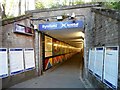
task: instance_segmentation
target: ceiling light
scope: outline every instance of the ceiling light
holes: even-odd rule
[[[63,19],[63,17],[61,16],[57,16],[57,20],[60,21],[64,20]]]

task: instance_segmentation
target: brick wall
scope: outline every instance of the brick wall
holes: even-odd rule
[[[120,46],[120,38],[119,40],[120,34],[120,12],[113,10],[108,9],[96,8],[92,8],[92,11],[94,15],[94,25],[93,29],[94,39],[93,46],[91,47],[107,46]],[[99,87],[105,87],[105,85],[98,81],[91,75],[89,73],[89,78],[92,83],[93,81],[94,86]],[[118,88],[119,87],[120,89],[120,66],[118,70],[119,70]],[[119,61],[119,67],[120,65],[120,59]],[[120,50],[119,51],[120,53]]]
[[[34,48],[34,35],[25,35],[27,34],[14,33],[15,25],[14,27],[15,23],[20,24],[25,26],[30,27],[30,21],[31,15],[24,15],[22,16],[21,16],[9,19],[2,20],[2,22],[0,26],[0,47],[6,48],[10,49],[8,48]],[[3,83],[2,87],[5,88],[9,87],[20,82],[24,81],[37,76],[35,68],[34,70],[29,71],[19,74],[13,76],[9,76],[6,78],[2,79],[2,83]]]

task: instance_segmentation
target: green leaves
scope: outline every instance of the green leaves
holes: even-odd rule
[[[111,9],[115,9],[120,10],[120,1],[118,2],[103,2],[103,5],[107,8]]]
[[[41,9],[45,8],[43,4],[43,3],[38,0],[37,0],[35,4],[35,8],[37,9]]]

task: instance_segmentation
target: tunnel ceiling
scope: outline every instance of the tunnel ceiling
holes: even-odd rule
[[[56,30],[48,30],[44,31],[45,33],[53,37],[58,39],[59,40],[63,41],[70,44],[70,45],[74,46],[78,48],[80,48],[82,41],[83,43],[84,38],[84,34],[80,32],[84,31],[82,30],[84,29],[80,29],[76,28],[77,29],[70,29]]]

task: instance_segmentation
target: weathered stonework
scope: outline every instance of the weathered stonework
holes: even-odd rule
[[[17,33],[14,33],[15,25],[14,27],[15,23],[20,24],[25,26],[30,27],[30,21],[31,15],[24,15],[22,16],[21,16],[9,19],[2,20],[2,22],[0,26],[0,47],[5,48],[24,48],[22,49],[27,48],[34,48],[34,35],[29,35]],[[9,76],[6,78],[2,79],[2,84],[3,82],[2,88],[7,88],[13,85],[26,80],[34,77],[38,75],[36,75],[36,70],[32,70],[30,71],[29,71],[19,74],[13,76]]]
[[[94,34],[93,32],[95,39],[94,37],[94,42],[93,47],[108,46],[120,46],[120,38],[119,40],[120,34],[119,28],[120,26],[120,12],[114,10],[99,8],[92,8],[92,12],[94,13],[94,29],[93,27]],[[90,81],[92,81],[94,85],[94,86],[99,87],[106,87],[102,82],[98,81],[96,81],[96,80],[90,73],[89,76]],[[118,70],[119,70],[118,88],[119,87],[120,89],[120,66]],[[120,59],[119,61],[119,67],[120,65]],[[120,50],[119,51],[120,53]]]

